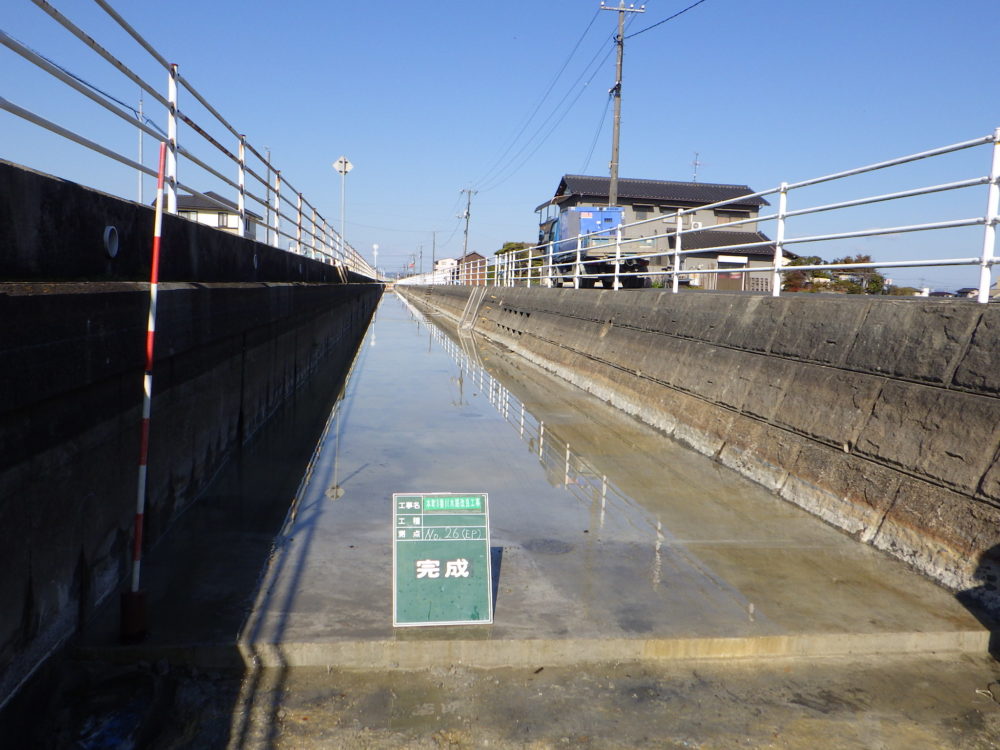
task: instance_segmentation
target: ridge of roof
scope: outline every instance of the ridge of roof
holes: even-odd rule
[[[709,204],[726,200],[737,199],[754,192],[748,185],[660,180],[637,178],[619,178],[619,196],[629,198],[643,198],[682,201],[692,203]],[[610,187],[610,178],[588,175],[566,174],[560,179],[560,185],[570,194],[603,196],[608,194]],[[768,201],[757,195],[731,205],[759,206],[769,205]],[[551,203],[560,196],[557,195],[547,203]]]
[[[749,186],[744,184],[726,183],[712,183],[692,181],[660,180],[656,180],[647,178],[619,178],[619,183],[624,182],[658,184],[663,184],[721,188],[746,188],[748,192],[753,192]],[[562,178],[573,178],[605,181],[609,182],[611,177],[575,174],[565,174]]]

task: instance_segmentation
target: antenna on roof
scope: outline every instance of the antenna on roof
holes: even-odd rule
[[[697,182],[698,167],[703,163],[699,159],[699,152],[694,152],[694,159],[691,164],[694,168],[692,180],[693,182]]]

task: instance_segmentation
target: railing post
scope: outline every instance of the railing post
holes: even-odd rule
[[[302,243],[302,192],[297,192],[297,217],[296,240],[296,254],[303,254]]]
[[[280,218],[279,214],[280,208],[280,196],[281,182],[279,170],[274,170],[274,174],[275,182],[273,196],[273,213],[274,247],[280,247],[281,240],[280,237]]]
[[[989,301],[990,290],[992,283],[992,263],[994,258],[997,233],[997,224],[1000,220],[1000,127],[994,131],[991,166],[985,224],[978,296],[978,302],[985,303]]]
[[[337,249],[336,244],[333,240],[330,228],[328,225],[326,220],[324,218],[323,225],[323,229],[324,241],[331,257],[331,263],[335,264],[339,260],[337,256]]]
[[[616,245],[615,254],[614,273],[612,289],[615,290],[621,288],[619,279],[621,260],[621,246],[622,234],[621,223],[616,228]]]
[[[576,260],[574,264],[573,277],[573,289],[580,289],[580,276],[579,278],[582,255],[582,239],[580,235],[577,236]]]
[[[779,202],[777,214],[776,227],[775,249],[773,261],[774,269],[772,279],[772,297],[780,296],[783,277],[780,269],[783,263],[783,245],[785,237],[787,205],[787,182],[782,182],[779,189]]]
[[[239,139],[238,154],[239,159],[238,172],[238,234],[242,237],[246,236],[247,231],[245,197],[245,166],[246,136],[241,134]]]
[[[166,211],[171,214],[177,214],[177,149],[178,139],[177,116],[178,88],[177,84],[178,68],[177,64],[171,64],[168,76],[168,119],[166,172],[165,176],[166,184]]]
[[[315,208],[311,208],[311,240],[310,244],[311,250],[311,257],[315,260],[317,252],[317,227],[316,218],[317,216]]]
[[[550,241],[547,246],[547,254],[546,275],[549,282],[548,285],[550,289],[554,286],[553,259],[553,245]]]
[[[673,267],[672,285],[671,286],[673,293],[679,293],[679,278],[681,258],[683,221],[683,217],[680,209],[677,210],[675,220],[675,241]]]

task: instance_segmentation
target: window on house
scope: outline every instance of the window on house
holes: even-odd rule
[[[221,228],[225,228],[229,226],[228,225],[229,213],[219,211],[217,215],[217,226]]]
[[[717,210],[715,211],[716,223],[717,225],[729,223],[749,218],[750,214],[748,212]]]

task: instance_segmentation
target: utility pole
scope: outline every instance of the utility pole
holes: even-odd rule
[[[471,212],[471,204],[472,196],[478,193],[478,191],[468,189],[464,189],[459,192],[467,194],[467,205],[463,216],[461,217],[465,219],[465,226],[463,250],[463,258],[468,254],[468,242],[469,224]]]
[[[621,0],[618,7],[607,7],[602,0],[600,9],[617,11],[619,15],[618,20],[618,30],[615,40],[617,48],[616,82],[610,92],[614,97],[614,112],[609,192],[608,206],[617,206],[618,196],[619,148],[621,112],[621,99],[625,16],[626,12],[644,13],[644,6],[636,8],[634,4],[626,7],[625,0]]]

